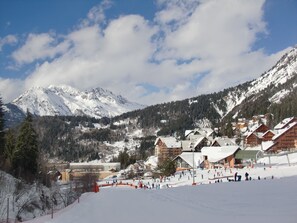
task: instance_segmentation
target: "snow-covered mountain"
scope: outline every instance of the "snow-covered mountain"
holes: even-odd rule
[[[220,123],[229,122],[232,118],[243,117],[250,118],[255,115],[270,113],[273,114],[274,121],[277,122],[287,117],[295,116],[297,112],[296,97],[297,99],[297,45],[287,53],[269,70],[256,79],[215,93],[202,95],[184,100],[167,103],[159,105],[150,106],[142,110],[136,111],[130,117],[139,117],[138,123],[142,126],[148,127],[155,126],[159,126],[163,135],[168,135],[175,131],[180,131],[181,136],[183,133],[183,129],[190,129],[194,126],[199,127],[203,123],[209,121],[210,125],[218,126]],[[165,120],[166,124],[159,124]]]
[[[297,45],[291,51],[286,54],[277,62],[275,66],[255,80],[233,88],[231,88],[227,95],[222,98],[226,104],[226,109],[221,110],[217,108],[218,113],[219,113],[223,116],[227,115],[232,109],[241,104],[246,100],[246,102],[244,103],[256,101],[259,98],[264,94],[268,97],[267,99],[271,104],[275,103],[279,103],[286,97],[295,90],[297,86],[297,82],[293,81],[297,76]]]
[[[150,106],[145,108],[141,105],[129,102],[121,96],[116,96],[111,92],[98,88],[88,91],[82,91],[66,86],[51,86],[48,88],[34,88],[28,91],[11,103],[24,112],[28,110],[33,113],[40,116],[51,115],[85,115],[99,118],[105,116],[107,117],[116,116],[129,111],[136,110],[130,114],[132,118],[138,117],[138,123],[144,128],[153,126],[160,128],[165,121],[170,119],[170,123],[164,124],[164,134],[171,134],[170,131],[187,128],[199,125],[202,121],[214,124],[219,123],[226,118],[244,117],[248,118],[254,115],[269,113],[273,113],[276,122],[284,118],[296,115],[297,109],[296,103],[297,91],[297,45],[287,53],[269,70],[256,79],[224,90],[216,93],[199,96],[179,101]],[[122,118],[129,118],[129,114]],[[119,121],[122,117],[115,118]]]
[[[47,88],[39,87],[33,87],[14,100],[11,103],[24,112],[29,111],[29,112],[38,116],[88,116],[97,118],[106,117],[112,117],[133,110],[144,108],[146,106],[131,102],[119,95],[115,95],[110,91],[100,88],[96,88],[91,90],[81,91],[72,87],[64,85],[56,86],[51,85]]]

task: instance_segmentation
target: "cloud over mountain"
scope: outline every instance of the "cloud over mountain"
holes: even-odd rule
[[[173,1],[161,0],[156,2],[158,9],[152,21],[146,20],[142,15],[128,14],[109,19],[105,15],[105,11],[112,7],[112,2],[106,1],[93,7],[83,19],[79,21],[78,25],[65,34],[57,33],[50,31],[46,33],[29,33],[23,45],[12,53],[12,58],[17,66],[33,65],[32,71],[23,79],[9,79],[9,88],[14,89],[14,97],[33,86],[41,86],[46,87],[52,84],[66,84],[83,90],[101,86],[114,92],[122,94],[134,101],[144,104],[152,104],[185,98],[215,91],[255,78],[274,64],[284,52],[268,55],[261,49],[253,49],[259,35],[268,35],[263,15],[263,8],[264,0],[239,1],[235,0],[207,1],[185,1],[177,0]],[[11,92],[4,83],[8,79],[0,79],[0,91],[5,100],[13,99]]]

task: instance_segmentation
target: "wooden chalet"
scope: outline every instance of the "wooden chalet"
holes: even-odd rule
[[[271,130],[269,130],[265,132],[262,136],[262,141],[271,141],[274,136],[275,136],[275,132]]]
[[[158,137],[155,142],[155,156],[159,157],[158,158],[158,162],[162,162],[166,160],[167,159],[171,159],[175,157],[180,154],[181,154],[182,150],[181,142],[176,139],[177,138],[171,137]]]
[[[291,122],[291,123],[284,126],[287,126],[282,129],[278,129],[278,133],[272,138],[273,144],[273,145],[269,147],[268,152],[277,153],[283,151],[296,151],[297,149],[297,122]]]
[[[266,124],[261,124],[251,129],[251,130],[247,136],[246,139],[246,145],[251,146],[256,146],[260,144],[261,144],[262,140],[263,134],[269,130],[268,126],[264,125]]]

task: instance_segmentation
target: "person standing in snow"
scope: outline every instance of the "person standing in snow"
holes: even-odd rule
[[[236,172],[234,175],[234,181],[237,181],[237,177],[238,173]]]
[[[246,179],[244,180],[248,181],[249,180],[248,176],[249,178],[249,175],[246,171],[245,176]]]

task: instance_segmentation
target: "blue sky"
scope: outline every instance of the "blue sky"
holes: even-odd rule
[[[154,1],[144,0],[87,0],[26,0],[1,0],[0,5],[0,94],[4,102],[9,102],[31,87],[65,84],[81,89],[102,87],[142,104],[153,104],[192,97],[204,93],[214,92],[256,78],[275,64],[278,59],[293,46],[297,44],[297,0],[158,0]]]

